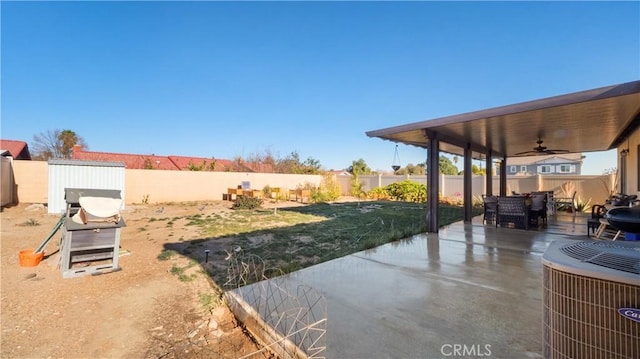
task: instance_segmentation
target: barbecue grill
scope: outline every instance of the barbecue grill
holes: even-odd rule
[[[120,190],[65,188],[65,200],[67,205],[66,214],[62,227],[62,234],[60,246],[60,268],[63,278],[77,277],[91,274],[95,275],[119,270],[118,264],[120,240],[120,229],[126,225],[119,213],[121,200]],[[109,211],[104,209],[104,203],[117,206],[115,210]]]

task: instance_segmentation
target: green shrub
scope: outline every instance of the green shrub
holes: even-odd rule
[[[261,208],[261,207],[263,203],[263,199],[255,197],[239,196],[238,196],[232,207],[232,209],[248,210],[252,209]]]
[[[225,305],[225,298],[223,292],[214,291],[211,293],[199,293],[200,301],[202,306],[205,311],[209,312],[214,309]]]
[[[391,184],[384,187],[378,187],[371,190],[366,194],[368,198],[378,200],[395,200],[409,202],[422,203],[426,202],[426,186],[427,185],[408,180],[397,182]]]
[[[484,200],[481,195],[475,195],[477,196],[472,196],[472,204],[473,208],[480,208],[484,209]]]
[[[313,188],[311,191],[311,200],[317,203],[333,201],[339,198],[341,193],[340,187],[336,181],[333,175],[324,175],[320,185],[318,188]]]
[[[586,212],[590,210],[591,208],[591,198],[585,201],[580,197],[579,196],[575,203],[576,211],[577,212]]]
[[[363,188],[363,184],[359,179],[357,175],[353,175],[351,178],[350,182],[351,190],[351,195],[355,197],[360,198],[364,195],[366,194]]]
[[[426,202],[426,186],[427,185],[408,180],[404,180],[406,181],[396,182],[389,185],[384,188],[389,197],[394,200],[419,203]]]
[[[391,199],[391,198],[385,187],[376,187],[368,192],[367,194],[367,198],[377,200],[387,200]]]
[[[323,192],[318,188],[311,191],[311,201],[315,203],[321,203],[331,201],[328,196],[327,193]]]
[[[35,219],[31,218],[23,223],[22,222],[22,226],[38,226],[41,224]]]
[[[177,253],[177,252],[173,250],[165,250],[167,249],[163,250],[162,249],[161,253],[156,257],[160,260],[164,261],[169,259],[178,254]]]

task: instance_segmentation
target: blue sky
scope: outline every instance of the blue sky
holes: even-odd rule
[[[1,2],[1,137],[32,142],[33,135],[55,129],[71,129],[84,138],[94,151],[231,158],[269,151],[281,158],[296,150],[302,159],[313,156],[327,169],[342,169],[361,157],[374,169],[388,170],[393,162],[395,143],[365,136],[366,131],[610,85],[640,80],[640,2]],[[598,174],[615,165],[615,154],[588,154],[582,172]],[[400,144],[399,153],[401,164],[424,162],[425,151]]]

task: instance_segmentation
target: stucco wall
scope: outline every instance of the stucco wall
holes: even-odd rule
[[[626,141],[618,147],[618,158],[620,158],[620,154],[622,150],[628,149],[629,151],[627,158],[626,191],[629,195],[635,194],[640,196],[640,156],[638,152],[640,144],[640,129],[638,129],[629,137],[628,141]],[[620,168],[620,162],[617,167]]]
[[[217,172],[149,170],[134,169],[126,169],[125,174],[125,181],[126,203],[141,203],[147,195],[149,203],[183,201],[222,200],[228,188],[235,188],[244,181],[249,181],[252,189],[262,190],[265,186],[278,187],[283,191],[295,188],[306,183],[310,183],[316,186],[320,184],[322,176],[314,175],[276,174],[253,173]]]
[[[48,177],[48,165],[46,161],[14,160],[13,165],[15,182],[17,186],[17,201],[24,203],[47,203]]]
[[[141,203],[146,195],[150,203],[210,200],[221,200],[229,188],[235,188],[244,181],[250,181],[251,188],[263,190],[264,186],[279,187],[283,190],[294,189],[298,186],[310,183],[316,186],[320,184],[322,176],[310,175],[212,172],[147,170],[125,169],[125,203]],[[18,195],[18,201],[24,203],[48,203],[48,165],[46,161],[14,160],[14,171]]]

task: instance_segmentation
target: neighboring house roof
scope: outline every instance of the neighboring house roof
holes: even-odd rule
[[[273,165],[268,163],[254,162],[243,162],[240,165],[248,169],[253,172],[264,173],[274,173],[275,171],[274,167]]]
[[[27,143],[23,141],[14,140],[10,140],[0,139],[0,149],[8,151],[13,158],[17,160],[31,160],[31,156],[28,147]]]
[[[582,162],[582,153],[570,153],[566,154],[562,154],[548,155],[538,156],[516,157],[511,157],[507,159],[507,166],[516,165],[528,165],[548,163],[569,163]]]
[[[197,166],[204,164],[205,170],[209,170],[210,167],[213,163],[213,171],[219,172],[232,171],[235,167],[234,162],[229,160],[224,159],[204,158],[197,157],[177,156],[169,156],[168,158],[175,164],[177,168],[183,170],[187,170],[190,164]]]
[[[214,172],[226,172],[230,171],[241,172],[255,172],[250,168],[226,159],[218,159],[197,157],[177,156],[158,156],[153,154],[149,155],[118,153],[104,152],[84,151],[80,146],[76,145],[72,154],[72,159],[96,161],[110,161],[123,162],[126,168],[133,169],[150,169],[173,170],[189,170],[190,163],[196,166],[200,166],[204,163],[204,170],[209,170],[209,166],[213,164]]]
[[[80,146],[75,146],[72,155],[72,159],[98,161],[123,162],[126,168],[133,169],[150,169],[173,170],[180,170],[168,157],[164,156],[148,155],[113,153],[105,152],[83,151]]]

